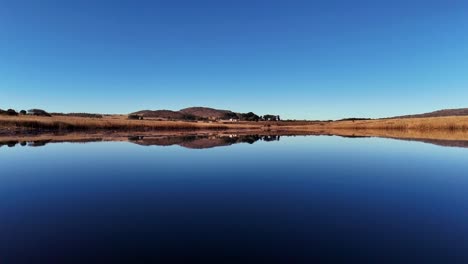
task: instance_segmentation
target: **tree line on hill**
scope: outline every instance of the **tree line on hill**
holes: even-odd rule
[[[244,113],[238,113],[226,110],[219,110],[210,108],[198,107],[193,107],[180,110],[181,111],[159,110],[154,111],[146,110],[133,113],[128,115],[128,119],[139,120],[150,118],[156,119],[171,120],[196,121],[226,120],[233,121],[279,121],[281,120],[279,115],[275,115],[269,114],[261,116],[252,112]],[[22,110],[18,112],[13,109],[4,110],[0,109],[0,115],[16,116],[21,115],[42,116],[46,117],[57,116],[65,116],[91,118],[103,118],[103,115],[99,114],[83,113],[50,113],[41,109]]]
[[[176,111],[163,109],[157,110],[142,110],[129,114],[127,118],[138,120],[144,119],[163,120],[171,120],[194,121],[220,121],[224,120],[235,121],[280,121],[280,116],[268,114],[263,116],[258,115],[252,112],[244,113],[240,113],[229,110],[216,109],[207,107],[190,107],[182,109]]]
[[[22,110],[18,112],[13,109],[4,110],[0,109],[0,115],[15,116],[23,115],[40,116],[48,117],[55,116],[67,116],[76,117],[97,118],[101,118],[104,116],[100,114],[82,113],[50,113],[44,110],[40,109],[38,109]]]
[[[279,121],[281,120],[279,115],[275,115],[267,114],[269,115],[260,116],[252,112],[244,113],[239,113],[230,112],[223,114],[220,118],[212,117],[206,117],[198,116],[190,114],[185,114],[169,117],[160,117],[162,118],[170,120],[196,121],[220,120],[243,121]],[[142,120],[148,117],[144,115],[136,113],[128,114],[128,119],[135,120]],[[148,116],[151,117],[153,116]]]
[[[242,121],[279,121],[281,120],[279,115],[273,115],[269,114],[261,116],[258,115],[252,112],[247,112],[249,113],[226,113],[223,119],[228,119],[226,120],[235,119]]]

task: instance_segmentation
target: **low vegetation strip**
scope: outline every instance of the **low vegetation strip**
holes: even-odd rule
[[[342,128],[349,129],[349,128],[356,129],[370,129],[393,130],[418,130],[422,131],[441,130],[468,130],[468,116],[451,116],[447,117],[439,117],[417,118],[387,119],[354,121],[332,122],[328,124],[328,127],[338,129]]]
[[[84,113],[51,113],[52,116],[65,116],[78,117],[95,118],[103,118],[103,116],[102,114]]]
[[[428,132],[437,130],[448,131],[468,131],[468,116],[435,117],[429,118],[395,119],[361,120],[331,121],[265,121],[261,122],[249,121],[236,122],[214,121],[168,121],[146,120],[133,120],[124,115],[118,116],[105,116],[102,118],[93,118],[69,116],[54,116],[50,117],[44,116],[20,115],[16,116],[0,115],[0,134],[17,133],[40,133],[46,131],[52,132],[57,131],[91,131],[95,130],[106,131],[141,131],[212,130],[234,130],[243,131],[247,130],[268,131],[284,131],[293,133],[306,132],[313,132],[327,130],[396,130],[407,131],[411,130]]]
[[[427,133],[433,131],[468,131],[468,116],[461,116],[457,117],[445,117],[423,118],[401,119],[389,119],[367,120],[340,121],[328,122],[298,122],[296,125],[295,122],[282,122],[275,128],[282,131],[308,131],[315,132],[319,131],[346,130],[360,130],[403,131],[418,131]]]
[[[200,123],[176,121],[157,121],[135,120],[130,120],[125,117],[121,117],[93,119],[81,117],[59,116],[50,117],[30,116],[17,116],[13,117],[7,116],[0,116],[0,128],[3,132],[14,131],[38,132],[43,131],[70,131],[93,130],[107,130],[111,131],[116,130],[141,131],[156,130],[196,130],[200,129],[215,130],[221,130],[230,128],[226,125],[222,124]]]

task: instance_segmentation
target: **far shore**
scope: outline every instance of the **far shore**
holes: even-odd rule
[[[360,120],[330,121],[246,121],[234,122],[225,120],[201,121],[140,120],[132,120],[123,115],[107,116],[101,118],[58,116],[47,117],[41,116],[19,115],[21,116],[0,116],[0,134],[5,136],[48,133],[83,132],[150,132],[173,131],[246,131],[255,132],[272,131],[284,133],[301,133],[337,130],[350,130],[361,131],[365,130],[382,131],[415,131],[427,133],[436,131],[463,132],[468,131],[468,116],[431,117],[425,118],[407,118]]]
[[[58,116],[47,117],[33,116],[0,116],[0,143],[17,142],[81,142],[104,141],[130,141],[134,138],[175,137],[182,136],[235,137],[252,135],[277,136],[320,135],[350,137],[376,137],[418,141],[440,145],[468,147],[468,117],[463,116],[452,117],[411,118],[343,121],[269,121],[253,122],[201,121],[192,122],[184,121],[130,120],[123,116],[107,116],[103,118],[70,117]]]
[[[210,130],[184,131],[155,131],[151,132],[123,131],[63,132],[47,132],[35,134],[0,135],[0,147],[5,146],[11,147],[16,146],[30,146],[37,147],[52,143],[78,143],[101,142],[129,142],[146,146],[157,145],[164,146],[176,144],[191,148],[203,148],[219,146],[225,146],[244,142],[248,142],[252,139],[257,138],[267,139],[267,141],[282,137],[297,136],[335,136],[347,138],[382,138],[421,142],[443,146],[460,147],[468,148],[468,131],[444,131],[440,130],[428,132],[418,131],[388,130],[366,130],[344,129],[326,130],[308,131],[283,131],[233,130],[226,130],[222,131]],[[193,142],[184,144],[185,140]]]

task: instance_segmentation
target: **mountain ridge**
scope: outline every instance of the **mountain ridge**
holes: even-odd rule
[[[224,110],[206,107],[190,107],[179,110],[179,112],[204,118],[221,118],[225,117],[230,114],[234,114],[234,112],[230,110]]]
[[[253,112],[243,113],[234,112],[230,110],[226,110],[204,107],[196,106],[198,107],[192,107],[184,108],[180,110],[176,111],[168,110],[143,110],[131,113],[130,116],[139,116],[145,118],[169,119],[184,120],[215,120],[224,119],[253,121],[257,121],[262,119],[262,117],[257,115]],[[264,118],[268,120],[279,120],[279,116],[273,115],[265,115]]]
[[[468,108],[458,108],[454,109],[446,109],[438,110],[430,112],[419,114],[407,115],[391,117],[391,119],[404,118],[418,118],[437,117],[458,116],[468,116]]]

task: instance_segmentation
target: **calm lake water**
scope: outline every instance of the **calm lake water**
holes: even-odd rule
[[[345,138],[330,136],[298,136],[249,141],[212,148],[195,148],[191,145],[151,146],[126,142],[111,142],[47,144],[41,147],[0,147],[0,263],[149,263],[186,263],[195,261],[225,263],[311,263],[315,261],[353,263],[468,263],[468,149],[413,142],[374,138]]]

